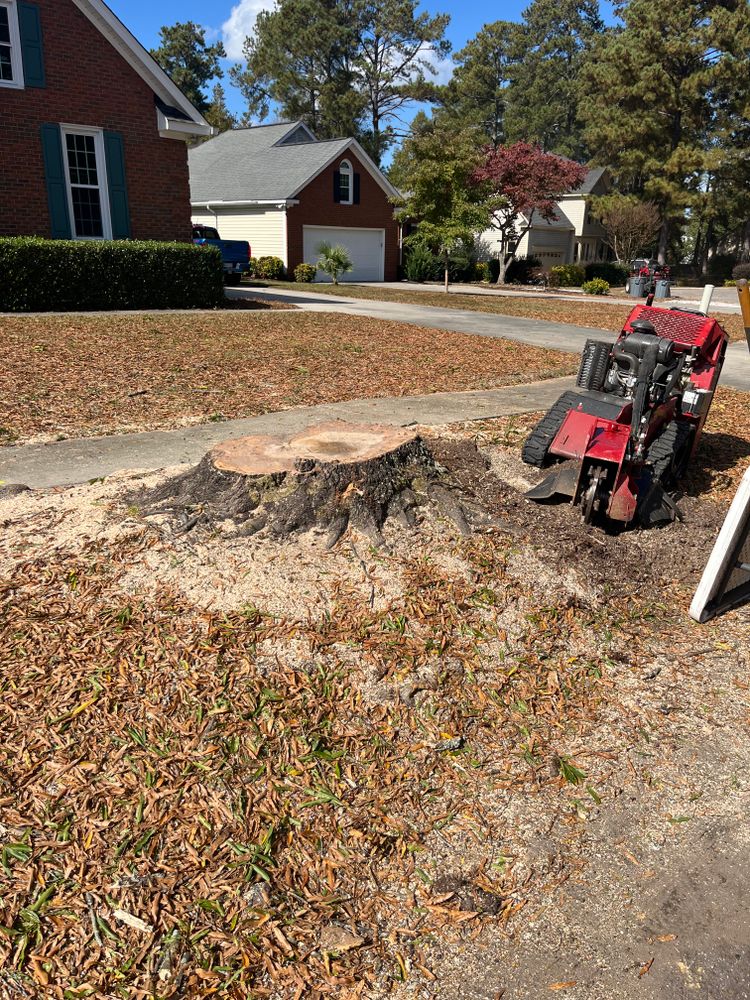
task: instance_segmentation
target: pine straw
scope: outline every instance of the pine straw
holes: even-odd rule
[[[137,601],[118,590],[118,575],[156,543],[152,530],[112,550],[92,545],[80,555],[21,565],[2,589],[3,674],[0,680],[0,800],[2,807],[0,981],[11,996],[199,997],[356,997],[412,975],[429,979],[421,948],[437,935],[473,935],[487,921],[501,930],[523,907],[530,884],[517,882],[512,865],[492,867],[481,796],[526,802],[530,793],[556,811],[573,808],[558,755],[579,744],[596,713],[603,670],[587,621],[565,604],[539,611],[530,591],[504,572],[508,549],[501,539],[474,538],[460,544],[475,578],[448,574],[423,555],[405,565],[403,594],[378,613],[361,597],[339,589],[335,615],[296,621],[268,619],[253,609],[218,615],[187,605],[166,592]],[[354,935],[355,947],[325,945],[332,930]],[[372,694],[399,689],[400,698]]]
[[[614,332],[620,330],[633,306],[570,296],[570,300],[541,294],[528,288],[529,296],[495,294],[487,295],[463,294],[459,291],[460,285],[453,285],[448,295],[443,291],[434,291],[385,288],[374,286],[361,286],[347,283],[335,287],[329,284],[314,285],[314,292],[360,299],[405,303],[438,308],[463,310],[562,323]],[[744,342],[745,336],[740,315],[722,313],[715,316],[726,330],[731,340]],[[267,288],[271,292],[276,286],[300,292],[300,286],[285,282],[259,282],[251,281],[249,287]]]
[[[3,351],[0,360],[0,443],[16,443],[34,437],[73,437],[160,428],[246,416],[298,406],[360,398],[398,396],[509,385],[573,373],[578,361],[569,354],[504,341],[358,317],[279,311],[269,313],[134,314],[130,315],[3,317]]]

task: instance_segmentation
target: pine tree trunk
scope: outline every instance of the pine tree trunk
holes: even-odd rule
[[[669,245],[670,227],[670,223],[668,219],[664,218],[660,227],[659,236],[657,256],[658,262],[662,264],[666,263],[667,250]]]

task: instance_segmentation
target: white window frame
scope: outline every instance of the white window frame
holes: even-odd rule
[[[24,89],[24,81],[22,55],[16,0],[0,0],[0,7],[8,9],[8,15],[10,34],[11,60],[11,67],[14,78],[10,81],[0,80],[0,87],[15,89]]]
[[[66,180],[66,189],[72,238],[76,240],[90,241],[107,240],[113,239],[109,203],[109,191],[104,144],[104,135],[103,130],[89,127],[63,124],[60,126],[61,134],[62,153]],[[102,229],[103,233],[102,237],[81,236],[75,235],[75,219],[68,157],[67,140],[67,135],[88,135],[94,138],[98,184],[102,217]],[[94,187],[87,185],[77,185],[75,186]]]
[[[353,205],[353,194],[354,172],[350,160],[344,159],[339,166],[339,174],[340,178],[346,176],[348,177],[348,198],[341,197],[341,183],[339,186],[339,192],[340,204],[349,205]]]

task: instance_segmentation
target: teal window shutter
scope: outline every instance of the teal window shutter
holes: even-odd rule
[[[46,86],[43,52],[41,23],[38,5],[26,2],[18,2],[17,9],[24,79],[25,86],[41,88]]]
[[[129,207],[125,171],[124,144],[122,135],[116,132],[104,131],[104,143],[112,232],[113,239],[127,239],[131,236]]]
[[[42,124],[41,130],[42,149],[48,197],[50,219],[51,237],[57,239],[70,239],[72,235],[68,203],[67,188],[60,128],[58,124]]]

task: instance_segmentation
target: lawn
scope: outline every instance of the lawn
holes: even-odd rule
[[[3,317],[3,353],[0,362],[0,441],[4,444],[160,428],[246,416],[298,406],[360,398],[396,396],[484,388],[537,380],[574,372],[577,362],[571,355],[503,341],[364,318],[280,311],[256,312],[231,311],[216,313]]]
[[[299,292],[312,291],[316,293],[382,301],[386,301],[495,314],[563,323],[618,332],[632,307],[625,305],[579,299],[545,298],[533,295],[517,296],[462,294],[455,284],[448,295],[440,291],[414,291],[347,284],[336,286],[320,283],[310,285],[287,282],[257,281],[252,279],[246,286],[265,289],[282,288]],[[744,341],[745,336],[740,315],[724,314],[720,319],[732,341]]]

